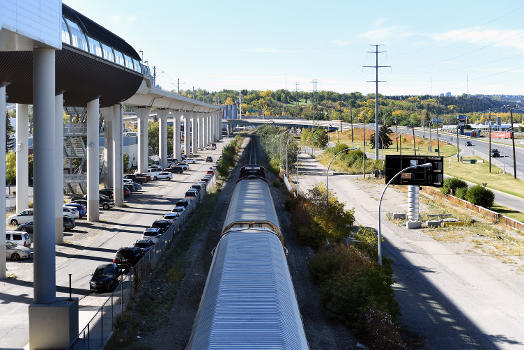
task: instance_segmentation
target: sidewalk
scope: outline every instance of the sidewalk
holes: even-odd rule
[[[522,256],[518,265],[504,264],[490,256],[468,253],[451,244],[440,243],[425,234],[423,230],[408,230],[391,222],[383,214],[382,225],[384,238],[384,255],[394,259],[395,294],[401,309],[402,315],[399,321],[401,325],[424,337],[426,341],[424,348],[433,349],[447,348],[452,349],[521,349],[524,344],[524,312],[524,298],[522,294],[524,287]],[[377,211],[380,186],[358,180],[358,176],[330,176],[330,187],[345,204],[347,209],[355,208],[355,216],[357,224],[377,228]],[[325,176],[315,175],[323,172],[324,167],[311,158],[301,157],[301,161],[305,166],[299,181],[300,190],[306,190],[319,182],[325,182]],[[383,213],[397,211],[408,204],[406,195],[391,188],[387,192],[383,202]]]

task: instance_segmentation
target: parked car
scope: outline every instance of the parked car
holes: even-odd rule
[[[185,169],[181,166],[176,165],[168,168],[165,170],[171,173],[178,173],[182,174],[184,170]]]
[[[183,200],[179,200],[175,203],[176,207],[180,207],[180,206],[185,208],[186,207],[189,205],[189,201],[185,199],[181,199]]]
[[[124,183],[123,186],[124,190],[124,194],[126,191],[127,190],[129,194],[128,197],[132,192],[136,192],[137,191],[134,185],[128,183]],[[125,193],[124,196],[125,198]]]
[[[114,199],[114,192],[112,188],[105,188],[103,189],[99,189],[99,194],[101,194],[108,197],[112,199]]]
[[[135,173],[136,176],[137,174],[137,178],[140,177],[141,177],[145,178],[146,182],[148,182],[152,180],[152,178],[150,174],[146,173]]]
[[[213,177],[209,176],[206,176],[208,175],[204,176],[204,177],[199,180],[206,183],[208,183],[211,179]]]
[[[64,231],[68,231],[74,229],[75,226],[76,228],[76,223],[74,219],[67,217],[63,217],[63,227]],[[19,224],[16,230],[18,231],[22,231],[26,232],[30,234],[33,234],[33,222],[27,222],[29,223]]]
[[[70,217],[74,219],[80,218],[80,215],[78,211],[74,208],[69,206],[63,205],[63,211],[64,217]]]
[[[190,187],[194,189],[195,189],[199,192],[204,188],[199,184],[194,184]]]
[[[82,218],[87,214],[86,207],[78,203],[74,203],[73,202],[64,204],[66,206],[72,207],[77,209],[79,213],[80,217],[81,218]]]
[[[20,213],[11,215],[8,217],[7,221],[10,225],[17,226],[19,225],[17,224],[31,222],[33,221],[33,210],[34,209],[31,208],[23,210]]]
[[[124,179],[124,185],[126,185],[132,187],[133,187],[134,191],[138,191],[138,190],[142,189],[142,186],[136,182],[130,179]]]
[[[149,228],[148,228],[143,232],[142,239],[150,239],[155,243],[157,243],[158,242],[161,235],[162,235],[161,230],[160,228],[155,228],[151,227]]]
[[[150,226],[153,228],[158,228],[160,229],[160,233],[164,233],[167,232],[170,227],[172,223],[171,221],[163,219],[161,219],[153,222],[154,223]]]
[[[121,279],[122,269],[114,263],[99,265],[94,272],[90,281],[90,290],[96,292],[107,291],[111,291],[115,289],[118,285]]]
[[[157,180],[158,178],[158,174],[163,170],[159,168],[148,168],[147,172],[149,176],[150,176],[152,180]]]
[[[139,248],[135,247],[127,247],[123,248],[120,248],[117,252],[113,261],[116,265],[125,271],[127,271],[130,267],[135,265],[139,261],[143,255],[143,251]]]
[[[136,175],[134,174],[126,174],[125,176],[124,174],[124,179],[130,180],[134,181],[136,177]]]
[[[473,146],[472,142],[470,141],[466,141],[465,144],[467,146]]]
[[[152,240],[148,239],[144,239],[146,240],[137,240],[134,245],[134,247],[137,247],[141,249],[145,253],[151,249],[154,245],[155,244]]]
[[[67,217],[64,217],[63,220],[63,227],[64,231],[67,231],[71,230],[75,228],[76,224],[75,220]]]
[[[492,157],[496,158],[501,157],[500,153],[498,149],[494,148],[493,150],[492,148],[491,155]]]
[[[207,156],[206,158],[206,162],[213,162],[213,158],[211,156]]]
[[[28,233],[23,231],[14,231],[10,230],[5,233],[6,237],[6,241],[8,241],[18,245],[26,247],[30,247],[30,246],[32,242]]]
[[[159,179],[166,180],[170,180],[172,179],[172,175],[171,173],[167,171],[163,171],[163,172],[158,173],[157,178]]]
[[[197,160],[196,162],[196,159],[192,158],[188,158],[185,160],[187,164],[196,164]]]
[[[212,145],[211,145],[213,150],[216,150],[217,146],[216,147],[216,143],[212,143]]]
[[[185,194],[185,198],[194,199],[192,198],[196,198],[198,197],[198,193],[195,189],[192,189],[188,190]]]
[[[186,208],[183,206],[175,206],[177,207],[173,208],[171,212],[176,213],[178,213],[180,215],[184,212]]]
[[[188,170],[189,168],[189,167],[188,163],[184,162],[180,162],[175,165],[182,167],[184,171]]]
[[[27,259],[31,258],[32,254],[30,248],[23,246],[18,245],[10,241],[6,241],[6,258],[12,260],[18,261],[22,259]]]
[[[214,170],[208,170],[206,173],[206,175],[209,175],[214,176],[215,173]]]
[[[181,213],[177,213],[172,212],[165,214],[163,217],[164,219],[169,220],[172,222],[176,221],[179,218],[180,214]]]

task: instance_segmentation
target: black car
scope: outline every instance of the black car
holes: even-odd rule
[[[185,199],[181,200],[178,200],[175,205],[176,207],[180,206],[187,207],[189,205],[189,201]]]
[[[136,187],[134,185],[130,184],[124,184],[123,187],[128,189],[130,192],[134,192],[137,191]]]
[[[211,156],[207,156],[209,157],[206,157],[206,162],[213,162],[213,158]]]
[[[471,141],[467,141],[466,140],[465,145],[469,147],[469,146],[473,146],[473,145]]]
[[[203,188],[203,186],[199,184],[194,184],[190,187],[194,189],[196,189],[199,193]]]
[[[114,290],[119,283],[120,277],[122,270],[114,263],[99,265],[94,272],[90,281],[90,290],[97,292],[106,291],[110,291]]]
[[[164,233],[168,230],[172,223],[170,220],[162,219],[158,220],[157,220],[150,226],[153,228],[158,228],[160,229],[160,233]]]
[[[167,171],[171,173],[177,173],[182,174],[184,170],[183,167],[175,165],[168,168],[166,168],[166,172]]]
[[[151,240],[149,239],[145,239],[143,240],[137,240],[135,244],[134,243],[134,247],[137,247],[143,250],[144,253],[148,251],[153,247],[155,243]]]
[[[101,194],[108,197],[109,198],[114,198],[114,192],[112,188],[108,188],[106,189],[99,189],[99,194]]]
[[[495,148],[496,149],[492,149],[491,153],[492,157],[496,158],[501,157],[499,150]]]
[[[67,217],[63,217],[63,227],[64,231],[72,230],[76,225],[75,220],[71,218]],[[30,234],[33,234],[33,222],[27,222],[29,223],[19,224],[16,230],[18,231],[22,231],[26,232]]]
[[[140,248],[136,247],[126,247],[124,248],[120,248],[117,252],[113,261],[117,266],[127,271],[130,267],[135,265],[143,256],[143,252]]]

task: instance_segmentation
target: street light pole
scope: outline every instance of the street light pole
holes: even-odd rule
[[[378,261],[380,266],[382,266],[382,251],[381,242],[382,238],[381,229],[381,206],[382,200],[386,190],[389,186],[398,176],[406,171],[411,170],[417,168],[431,168],[433,164],[429,163],[424,164],[411,166],[403,169],[393,176],[388,182],[384,188],[382,192],[379,200],[378,211]]]
[[[330,161],[328,167],[326,171],[326,205],[330,204],[329,203],[329,185],[328,181],[329,177],[329,170],[333,161],[340,153],[351,150],[356,150],[359,148],[357,147],[348,147],[336,153]]]

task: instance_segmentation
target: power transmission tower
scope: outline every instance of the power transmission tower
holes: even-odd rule
[[[296,82],[296,103],[297,111],[298,113],[299,98],[298,91],[300,83],[298,82]]]
[[[375,103],[375,152],[376,160],[380,159],[379,158],[379,137],[378,114],[378,83],[386,81],[380,81],[378,76],[379,68],[392,67],[385,65],[378,65],[378,54],[386,51],[378,51],[378,47],[382,45],[369,45],[375,47],[375,51],[368,51],[368,53],[375,53],[376,62],[374,66],[362,66],[368,68],[375,68],[376,73],[376,77],[374,81],[366,81],[369,82],[373,82],[376,84]]]

